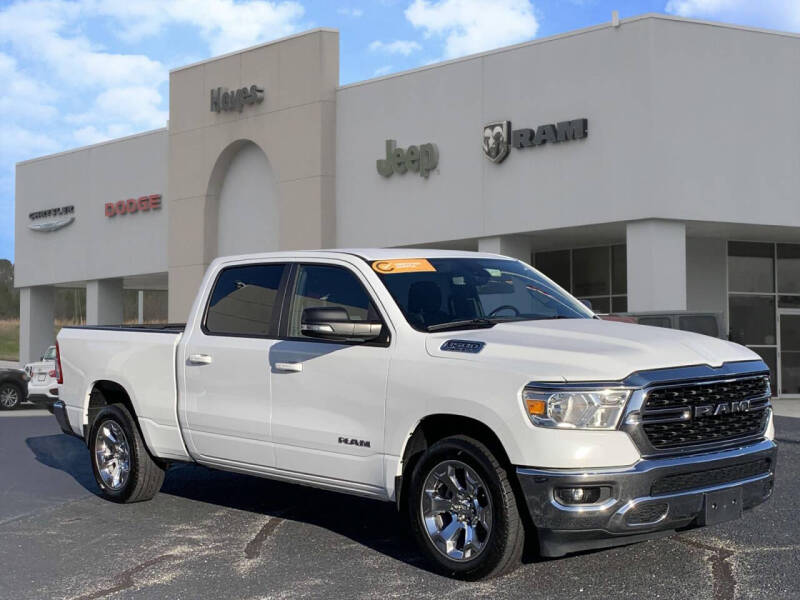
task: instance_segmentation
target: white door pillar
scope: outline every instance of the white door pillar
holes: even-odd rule
[[[478,251],[503,255],[518,259],[530,265],[532,261],[532,247],[531,240],[524,236],[512,235],[506,236],[496,236],[478,239]]]
[[[88,281],[86,285],[86,307],[87,325],[108,325],[121,324],[123,320],[123,282],[121,278],[107,279]]]
[[[627,278],[628,312],[656,311],[671,311],[686,310],[686,232],[684,223],[662,220],[647,220],[628,223],[626,231],[627,249]]]
[[[20,288],[20,338],[19,359],[21,364],[38,360],[48,347],[55,343],[54,328],[54,289],[51,285]]]

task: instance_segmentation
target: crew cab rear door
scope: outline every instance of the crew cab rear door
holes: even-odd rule
[[[351,320],[382,319],[386,325],[366,281],[360,273],[344,262],[333,259],[295,265],[288,287],[281,328],[282,341],[270,347],[270,362],[272,366],[272,432],[278,469],[341,482],[368,492],[384,488],[383,459],[385,404],[390,351],[389,342],[345,342],[314,339],[302,335],[300,328],[303,309],[318,307],[338,307],[346,309]]]
[[[256,263],[238,263],[220,270],[207,298],[202,319],[197,319],[191,331],[187,331],[182,359],[185,376],[185,393],[182,399],[183,430],[190,451],[199,459],[204,461],[275,467],[275,456],[270,434],[269,419],[272,402],[270,391],[270,352],[277,339],[282,294],[290,270],[284,262],[261,261]]]

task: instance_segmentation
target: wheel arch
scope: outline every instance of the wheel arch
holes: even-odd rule
[[[135,426],[137,427],[147,450],[152,454],[151,450],[147,445],[147,441],[142,430],[132,398],[126,389],[120,383],[110,380],[101,379],[93,382],[88,394],[85,413],[84,440],[89,443],[88,436],[97,413],[104,407],[113,404],[121,404],[125,406],[133,418]],[[96,389],[102,393],[102,399],[92,394]]]
[[[395,500],[399,509],[407,491],[407,487],[410,481],[410,474],[417,461],[427,449],[438,440],[454,435],[466,435],[475,439],[488,447],[503,466],[507,467],[511,465],[509,455],[498,434],[489,426],[480,420],[462,415],[447,413],[438,413],[425,416],[417,422],[407,437],[401,456],[396,477],[395,494]]]

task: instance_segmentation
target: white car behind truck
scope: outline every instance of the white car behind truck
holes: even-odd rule
[[[420,548],[435,567],[452,576],[472,579],[505,573],[519,562],[526,536],[535,536],[544,557],[622,544],[733,519],[771,497],[776,459],[768,368],[747,348],[719,339],[681,331],[599,320],[588,308],[529,265],[502,256],[467,252],[375,249],[272,253],[218,259],[209,267],[186,325],[157,327],[64,327],[58,336],[60,399],[53,408],[63,430],[86,440],[97,484],[108,499],[118,502],[146,501],[158,492],[170,464],[188,462],[395,502],[406,515]]]
[[[49,346],[45,352],[38,361],[26,364],[24,369],[30,379],[27,384],[27,399],[31,402],[42,405],[51,410],[54,401],[58,399],[58,383],[55,374],[55,368],[56,346]]]

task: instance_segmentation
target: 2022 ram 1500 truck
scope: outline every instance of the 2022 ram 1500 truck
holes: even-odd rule
[[[466,579],[497,575],[518,564],[526,535],[535,535],[545,557],[626,543],[735,518],[771,496],[776,458],[767,367],[753,351],[727,341],[680,331],[598,320],[588,308],[530,266],[502,256],[465,252],[378,249],[272,253],[218,259],[209,267],[186,325],[159,328],[63,327],[58,337],[58,369],[61,392],[54,411],[63,430],[86,440],[96,480],[105,497],[121,503],[150,499],[158,492],[169,464],[184,461],[391,501],[406,512],[420,548],[440,571]]]

